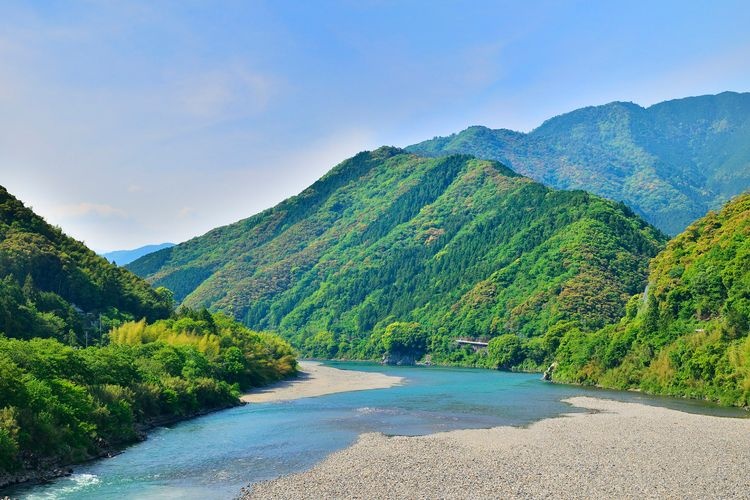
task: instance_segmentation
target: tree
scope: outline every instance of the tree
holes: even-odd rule
[[[488,344],[488,355],[497,369],[509,369],[523,360],[523,349],[521,340],[516,334],[504,334],[490,340]]]
[[[426,351],[428,337],[419,323],[413,322],[395,322],[388,325],[382,339],[383,346],[388,353],[399,354],[409,354],[413,355],[417,358],[421,357]]]

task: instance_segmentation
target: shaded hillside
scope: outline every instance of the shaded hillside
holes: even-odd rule
[[[750,217],[750,193],[735,198],[718,212],[712,212],[694,223],[678,236],[652,261],[647,298],[635,297],[628,309],[628,314],[619,324],[589,335],[574,330],[565,335],[557,355],[560,366],[556,372],[558,379],[623,388],[640,388],[651,392],[716,400],[728,404],[750,406]]]
[[[500,161],[516,171],[555,188],[564,189],[581,189],[625,203],[668,234],[677,234],[694,220],[750,187],[750,93],[726,93],[667,101],[645,108],[632,103],[616,102],[601,106],[583,108],[551,119],[527,134],[500,129],[495,131],[484,127],[473,127],[448,137],[439,137],[406,148],[418,154],[436,156],[460,153]]]
[[[456,357],[451,340],[460,335],[491,337],[507,331],[536,336],[560,319],[569,319],[588,331],[620,318],[628,297],[644,288],[648,261],[660,248],[665,238],[626,207],[580,191],[555,191],[518,175],[498,163],[459,155],[436,159],[424,158],[393,148],[379,148],[343,162],[302,193],[265,212],[136,261],[129,268],[159,286],[171,287],[179,300],[190,306],[207,306],[227,312],[254,328],[277,329],[308,353],[327,356],[375,357],[383,351],[380,336],[392,322],[418,322],[429,339],[429,349],[436,357]]]
[[[146,318],[150,321],[166,317],[172,312],[172,300],[170,292],[155,290],[146,282],[129,271],[111,264],[77,241],[67,236],[59,229],[48,224],[0,186],[0,332],[12,337],[27,338],[41,336],[63,339],[67,342],[83,341],[84,333],[90,333],[92,337],[100,332],[105,332],[112,321]]]

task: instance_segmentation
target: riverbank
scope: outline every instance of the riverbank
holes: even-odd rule
[[[364,434],[352,447],[332,455],[309,471],[255,484],[249,491],[244,492],[244,498],[539,498],[624,497],[719,498],[748,498],[750,490],[750,419],[725,418],[686,413],[659,407],[574,396],[566,402],[589,411],[540,421],[525,428],[497,427],[492,429],[455,431],[417,437],[389,437],[379,434]]]
[[[372,372],[349,370],[342,370],[325,366],[318,362],[312,361],[302,361],[298,362],[299,377],[282,381],[253,391],[240,397],[243,402],[254,403],[281,401],[320,396],[335,393],[365,390],[390,388],[403,382],[403,378]]]
[[[156,428],[170,425],[238,406],[240,402],[202,409],[187,415],[178,416],[174,415],[148,419],[147,421],[135,424],[135,435],[133,439],[112,445],[104,444],[94,453],[80,460],[73,462],[63,462],[56,460],[35,460],[33,464],[27,463],[20,470],[12,472],[0,472],[0,499],[4,498],[2,490],[14,487],[49,482],[59,478],[70,476],[73,472],[73,467],[97,460],[114,457],[128,447],[146,440],[150,431]]]

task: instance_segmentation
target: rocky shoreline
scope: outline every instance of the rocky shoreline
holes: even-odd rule
[[[81,461],[73,463],[62,463],[58,461],[49,461],[45,462],[28,460],[26,466],[18,471],[10,473],[0,473],[0,499],[3,499],[3,489],[26,484],[35,484],[49,482],[61,477],[65,477],[73,474],[73,466],[100,459],[113,457],[120,453],[126,448],[147,439],[148,432],[158,427],[162,427],[208,414],[241,405],[242,401],[238,403],[199,411],[188,415],[177,417],[168,417],[152,419],[146,422],[136,425],[136,439],[116,445],[104,445],[97,454],[92,455]]]
[[[525,428],[501,427],[490,429],[456,431],[417,437],[388,437],[378,434],[364,434],[352,447],[333,454],[309,471],[255,484],[243,490],[242,498],[278,499],[287,498],[389,498],[456,498],[460,499],[505,498],[750,498],[750,419],[697,415],[664,408],[576,396],[566,402],[589,411],[539,421]]]

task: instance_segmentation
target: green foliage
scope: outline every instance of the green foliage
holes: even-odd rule
[[[413,322],[408,323],[404,322],[394,322],[387,326],[381,340],[384,348],[387,353],[403,354],[410,354],[419,359],[426,351],[428,338],[426,334],[419,323]]]
[[[42,461],[77,462],[136,439],[138,426],[188,416],[204,411],[238,404],[238,390],[271,382],[294,373],[296,362],[290,346],[276,336],[253,332],[224,316],[183,309],[174,317],[151,324],[144,321],[126,323],[109,332],[110,345],[83,349],[70,347],[52,339],[17,340],[0,337],[0,473],[12,471],[20,466],[31,467]]]
[[[20,338],[51,337],[70,344],[83,344],[98,341],[101,334],[114,324],[134,318],[146,318],[151,321],[169,316],[173,308],[173,298],[169,290],[154,290],[143,280],[126,270],[111,264],[75,240],[64,235],[58,228],[50,226],[0,186],[0,329],[6,336]]]
[[[516,334],[504,334],[490,340],[488,344],[488,355],[490,362],[495,368],[504,369],[508,369],[520,363],[525,356],[522,341]]]
[[[457,134],[432,139],[407,148],[411,152],[428,156],[440,156],[452,154],[470,154],[479,158],[498,160],[525,175],[558,189],[582,189],[615,200],[622,200],[656,226],[670,234],[678,233],[694,220],[750,187],[750,94],[726,93],[661,102],[645,109],[632,103],[616,102],[601,106],[583,108],[551,119],[527,134],[502,129],[493,130],[482,127],[471,127]]]
[[[658,252],[666,238],[622,205],[579,191],[556,191],[519,176],[500,164],[460,155],[437,159],[423,158],[392,148],[381,148],[346,160],[304,192],[263,213],[169,249],[145,257],[129,266],[157,285],[175,285],[176,299],[192,307],[211,307],[239,319],[252,328],[277,330],[308,356],[375,359],[384,355],[383,339],[389,324],[418,322],[427,338],[426,345],[435,363],[472,365],[488,362],[472,350],[458,347],[453,341],[460,336],[491,338],[509,332],[525,339],[541,336],[560,321],[571,321],[587,332],[618,320],[625,312],[626,302],[646,285],[648,260]],[[549,357],[542,344],[532,344],[533,359],[526,368]]]
[[[690,226],[676,238],[652,261],[646,300],[630,300],[627,314],[618,325],[590,334],[574,330],[566,332],[556,356],[559,364],[555,379],[620,388],[637,388],[654,393],[709,399],[725,404],[750,406],[750,337],[748,331],[750,317],[750,193],[736,197],[717,213],[712,212]]]
[[[290,345],[274,335],[254,332],[223,315],[184,308],[173,314],[174,294],[163,286],[155,289],[132,273],[111,264],[47,223],[0,187],[0,393],[0,476],[21,467],[32,468],[80,461],[137,438],[137,428],[150,423],[184,417],[207,410],[238,404],[238,390],[271,382],[295,372],[297,363]]]

